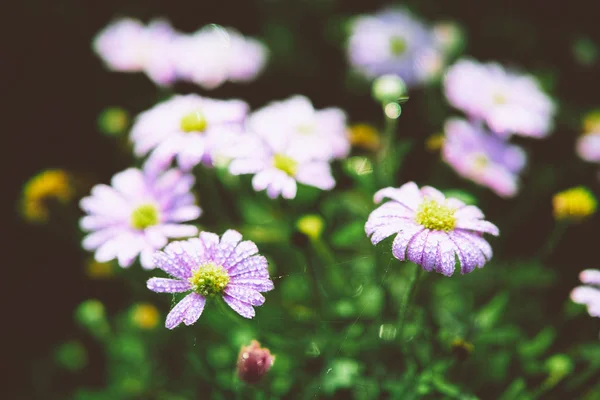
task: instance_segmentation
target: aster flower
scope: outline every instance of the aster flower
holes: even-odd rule
[[[219,146],[223,146],[230,141],[234,141],[238,134],[242,132],[242,127],[248,108],[247,104],[240,100],[215,100],[192,94],[184,96],[178,95],[173,97],[140,114],[136,119],[131,132],[131,139],[134,144],[134,151],[137,156],[142,156],[154,149],[148,161],[148,167],[153,171],[159,171],[165,169],[175,157],[180,168],[185,171],[189,170],[202,161],[208,164],[212,163],[213,153]]]
[[[246,82],[254,80],[263,69],[267,60],[267,48],[258,40],[246,37],[231,28],[226,28],[215,25],[209,25],[190,35],[179,36],[172,46],[172,55],[179,78],[193,82],[207,89],[214,89],[227,81],[238,82]]]
[[[396,234],[392,247],[393,256],[401,261],[408,260],[420,265],[427,271],[434,270],[447,276],[452,276],[457,261],[462,274],[472,272],[475,267],[482,268],[492,257],[492,248],[483,237],[484,232],[497,236],[500,232],[495,225],[483,219],[484,215],[479,208],[464,203],[458,199],[447,198],[435,188],[427,186],[420,188],[412,181],[398,188],[389,187],[379,190],[374,197],[374,201],[378,203],[385,198],[391,199],[371,213],[365,226],[366,233],[375,245],[391,235]]]
[[[386,74],[397,74],[410,86],[423,82],[441,70],[443,57],[440,50],[436,48],[433,32],[407,12],[401,10],[387,9],[372,15],[366,15],[357,17],[352,25],[352,30],[347,49],[349,61],[355,68],[366,76],[372,78]]]
[[[544,137],[549,133],[552,127],[555,107],[551,99],[542,91],[537,82],[533,77],[506,71],[502,66],[496,63],[481,64],[470,60],[460,60],[448,69],[444,82],[445,93],[448,100],[453,106],[467,113],[470,117],[484,120],[493,131],[504,137],[514,134],[539,138]]]
[[[488,187],[502,197],[512,197],[518,192],[518,175],[526,164],[526,154],[519,146],[511,145],[494,135],[489,134],[483,127],[468,122],[462,119],[454,118],[446,122],[445,127],[446,136],[443,143],[442,152],[444,160],[450,165],[461,175],[481,185]]]
[[[581,272],[579,276],[580,280],[584,285],[574,288],[570,294],[571,300],[576,303],[586,305],[589,314],[593,317],[600,317],[600,270],[589,269]]]
[[[172,29],[168,22],[160,20],[155,20],[144,26],[139,20],[124,18],[113,22],[97,34],[93,41],[93,49],[103,61],[110,70],[126,72],[145,72],[157,85],[170,85],[176,78],[174,65],[170,55],[172,42],[179,34]]]
[[[279,148],[284,141],[298,152],[306,153],[315,158],[326,160],[333,158],[343,158],[347,156],[350,150],[350,141],[347,133],[346,116],[340,108],[328,108],[320,110],[315,110],[310,100],[303,96],[296,95],[285,100],[273,102],[251,114],[248,123],[248,130],[270,142],[276,143]]]
[[[50,213],[48,206],[48,202],[53,200],[66,205],[73,197],[74,191],[68,175],[65,171],[57,169],[43,171],[31,178],[24,186],[21,202],[22,214],[24,218],[28,221],[36,223],[42,223],[48,220]]]
[[[169,238],[179,238],[197,235],[197,227],[180,223],[197,219],[201,213],[201,209],[194,204],[194,196],[189,192],[194,183],[194,177],[174,169],[165,172],[155,177],[140,169],[130,168],[114,175],[111,181],[111,186],[100,184],[92,187],[91,196],[81,199],[80,206],[88,215],[80,219],[80,225],[83,230],[91,232],[83,239],[82,246],[89,251],[95,250],[95,259],[99,262],[106,262],[116,258],[121,267],[129,267],[139,254],[143,268],[150,269],[154,267],[151,257],[154,251],[166,245]]]
[[[153,278],[148,280],[147,287],[154,292],[165,293],[188,293],[170,312],[166,319],[166,327],[171,330],[182,322],[189,326],[197,321],[203,311],[207,298],[220,296],[232,309],[245,318],[252,318],[256,315],[253,306],[261,306],[266,299],[259,293],[273,290],[273,284],[269,277],[267,259],[258,254],[258,249],[252,241],[242,241],[242,235],[235,230],[227,230],[222,237],[210,232],[201,232],[198,238],[174,242],[167,245],[164,251],[157,251],[153,257],[154,264],[175,279]]]

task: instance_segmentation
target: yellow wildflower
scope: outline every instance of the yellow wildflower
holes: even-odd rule
[[[566,219],[577,220],[581,220],[594,214],[597,207],[597,201],[593,193],[588,189],[582,186],[580,186],[557,193],[553,198],[553,211],[555,219],[560,220]]]
[[[52,199],[64,204],[68,202],[73,197],[74,193],[69,177],[65,171],[56,169],[57,170],[47,170],[40,173],[33,177],[24,185],[22,199],[22,213],[24,218],[31,222],[42,223],[47,221],[49,217],[49,211],[47,201]]]

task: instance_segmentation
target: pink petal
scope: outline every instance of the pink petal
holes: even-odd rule
[[[171,310],[167,316],[165,326],[169,329],[173,329],[183,321],[187,326],[193,324],[200,316],[204,308],[206,299],[196,293],[190,293],[185,297]]]
[[[398,260],[402,261],[406,260],[406,251],[409,244],[412,238],[416,235],[425,230],[425,228],[419,225],[412,223],[414,224],[404,224],[404,226],[398,233],[393,242],[392,247],[392,253]]]
[[[150,278],[147,282],[147,287],[151,290],[158,293],[178,293],[185,292],[191,289],[191,285],[188,281],[172,279],[162,278]]]
[[[251,288],[246,287],[238,285],[229,284],[225,289],[225,293],[230,296],[246,303],[250,304],[254,306],[259,306],[265,303],[265,298],[257,291]]]
[[[255,316],[255,310],[250,304],[243,302],[228,295],[224,295],[223,299],[230,307],[240,315],[246,318],[251,319]]]

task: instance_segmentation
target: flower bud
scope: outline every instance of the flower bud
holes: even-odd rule
[[[238,359],[237,368],[239,378],[247,383],[252,384],[259,382],[272,366],[274,362],[275,358],[267,348],[262,348],[257,340],[252,340],[250,346],[242,346]]]
[[[318,239],[320,236],[324,228],[324,222],[322,218],[318,215],[310,214],[312,215],[306,215],[300,218],[297,222],[297,229],[312,239]]]
[[[397,100],[406,95],[407,91],[406,84],[398,75],[389,74],[378,77],[374,81],[372,87],[372,95],[374,99],[384,104],[399,101]]]

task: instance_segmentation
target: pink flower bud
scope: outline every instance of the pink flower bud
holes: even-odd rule
[[[259,342],[255,340],[252,340],[250,346],[242,346],[238,359],[237,368],[240,379],[248,383],[253,384],[259,382],[262,378],[270,369],[274,362],[275,358],[268,349],[261,347]]]

